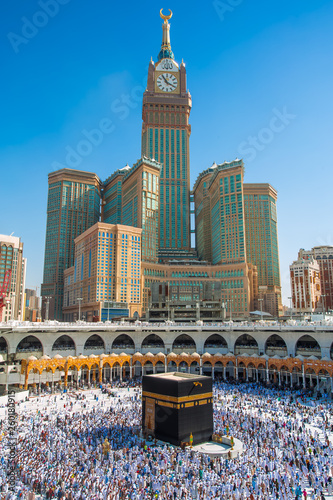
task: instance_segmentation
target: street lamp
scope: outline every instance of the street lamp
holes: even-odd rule
[[[292,297],[288,297],[288,298],[290,301],[290,321],[292,318]]]
[[[261,303],[260,304],[261,320],[262,322],[263,318],[263,308],[262,310],[263,306],[263,298],[261,298],[257,300]]]
[[[76,299],[78,301],[79,305],[79,321],[81,318],[81,302],[84,300],[82,299],[84,298],[80,297]]]
[[[49,307],[50,299],[53,297],[51,296],[45,296],[44,298],[47,300],[46,305],[45,321],[48,321],[49,319]]]
[[[230,316],[230,321],[232,321],[232,300],[231,298],[227,299],[229,300]]]

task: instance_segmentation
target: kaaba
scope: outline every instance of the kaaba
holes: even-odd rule
[[[213,404],[212,377],[194,375],[180,372],[171,372],[160,374],[143,376],[142,389],[142,427],[144,434],[152,435],[157,439],[168,442],[175,445],[179,445],[183,442],[191,443],[192,437],[194,445],[210,440],[213,433]]]

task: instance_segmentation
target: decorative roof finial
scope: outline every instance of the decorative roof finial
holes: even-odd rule
[[[163,26],[162,24],[163,34],[161,50],[158,56],[158,61],[165,58],[169,58],[174,59],[174,55],[171,48],[170,37],[170,25],[168,21],[170,20],[173,14],[171,10],[169,9],[170,14],[168,15],[164,15],[163,13],[163,9],[161,9],[160,12],[160,16],[164,21]]]
[[[163,14],[163,7],[160,11],[160,16],[164,21],[166,24],[168,20],[170,20],[173,14],[171,10],[169,9],[170,14],[168,16],[164,15]]]

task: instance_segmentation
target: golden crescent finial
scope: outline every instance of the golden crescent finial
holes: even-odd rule
[[[163,14],[163,7],[160,11],[160,16],[164,21],[165,22],[166,22],[171,19],[171,18],[173,14],[171,10],[169,9],[170,14],[167,16]]]

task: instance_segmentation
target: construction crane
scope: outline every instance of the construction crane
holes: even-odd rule
[[[10,286],[11,280],[11,270],[7,270],[5,273],[4,279],[2,285],[0,289],[0,321],[2,321],[2,310],[5,305],[6,305],[4,300],[7,294],[7,292]]]

